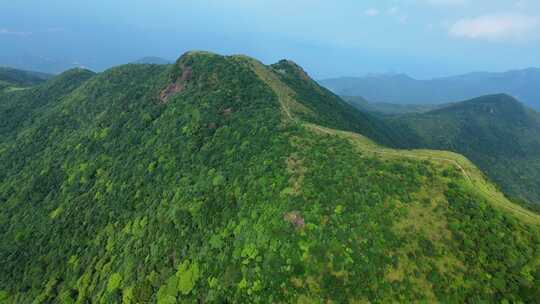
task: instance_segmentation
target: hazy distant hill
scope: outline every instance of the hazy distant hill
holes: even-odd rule
[[[51,58],[44,56],[40,56],[24,53],[19,53],[15,54],[3,54],[0,57],[0,65],[7,66],[18,69],[32,71],[36,71],[51,74],[58,74],[70,69],[85,66],[85,64],[74,60],[70,60],[66,58]]]
[[[71,92],[95,74],[88,70],[76,68],[67,71],[61,74],[48,79],[47,81],[40,81],[32,86],[24,86],[22,90],[20,85],[15,85],[19,90],[7,90],[4,92],[0,92],[0,144],[4,144],[21,129],[28,128],[31,123],[40,119],[43,113],[56,102]]]
[[[400,140],[394,141],[400,147],[438,149],[449,150],[464,154],[478,165],[512,197],[521,199],[533,204],[533,209],[540,210],[540,114],[532,109],[527,108],[509,95],[501,94],[485,96],[466,101],[447,104],[433,105],[394,104],[369,102],[361,97],[342,97],[357,108],[371,113],[386,121],[393,130],[402,130]]]
[[[435,104],[437,105],[429,104],[397,104],[377,102],[370,102],[360,96],[341,96],[343,99],[358,109],[375,114],[394,115],[412,113],[419,113],[426,112],[444,107],[450,104]]]
[[[143,57],[131,63],[136,64],[169,64],[173,63],[172,61],[159,57],[149,56],[147,57]]]
[[[511,71],[502,73],[492,73],[480,72],[450,77],[440,78],[429,80],[417,80],[403,74],[387,75],[372,75],[364,77],[349,77],[323,80],[319,82],[339,95],[350,96],[361,96],[372,102],[380,102],[398,104],[432,104],[452,102],[469,99],[483,95],[503,93],[509,94],[531,107],[540,111],[540,69],[535,68]]]
[[[16,88],[29,86],[36,85],[43,82],[52,77],[52,75],[37,72],[27,71],[20,70],[8,67],[4,67],[0,66],[0,90],[10,87],[16,87]]]
[[[314,82],[298,65],[286,60],[267,66],[246,56],[223,56],[202,52],[189,52],[172,65],[127,64],[97,74],[81,69],[70,70],[39,85],[22,90],[0,92],[0,303],[476,303],[533,303],[540,297],[540,225],[540,217],[508,201],[469,160],[455,153],[440,151],[402,151],[380,146],[368,138],[391,145],[396,135],[374,116],[357,110]]]
[[[522,198],[540,205],[540,113],[526,107],[513,98],[505,94],[485,96],[466,101],[453,104],[443,108],[424,113],[403,115],[392,117],[388,120],[395,129],[413,130],[412,136],[403,142],[408,142],[409,147],[450,150],[463,154],[473,161],[480,167],[510,195]]]

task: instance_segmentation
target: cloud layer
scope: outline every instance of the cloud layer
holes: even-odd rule
[[[474,18],[459,20],[452,25],[449,30],[450,35],[455,37],[471,39],[490,40],[517,40],[529,38],[536,33],[540,26],[540,18],[521,14],[498,14],[494,15],[485,15]]]

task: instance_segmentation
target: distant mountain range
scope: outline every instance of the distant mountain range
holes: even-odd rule
[[[110,67],[110,65],[95,66],[86,62],[71,61],[66,59],[52,58],[27,54],[9,55],[0,55],[0,67],[9,67],[13,69],[17,69],[29,71],[35,71],[43,73],[52,74],[56,75],[73,68],[82,68],[86,69],[90,67],[91,70],[101,71]],[[170,60],[154,56],[146,56],[129,63],[135,64],[170,64],[174,62]],[[124,61],[124,63],[130,62],[129,59]]]
[[[343,99],[358,109],[363,111],[370,112],[374,114],[393,115],[405,114],[410,113],[422,113],[441,108],[448,106],[451,103],[439,104],[399,104],[376,102],[371,102],[360,96],[341,96]]]
[[[4,55],[0,54],[0,66],[8,66],[12,68],[30,71],[35,71],[50,74],[58,74],[70,69],[79,67],[84,68],[87,64],[63,58],[52,58],[45,56],[40,56],[22,53],[23,54],[14,54]]]
[[[382,119],[388,128],[400,133],[399,137],[393,141],[401,148],[424,148],[453,151],[464,155],[476,164],[509,195],[536,210],[540,210],[540,113],[525,106],[514,98],[506,94],[497,94],[478,97],[470,100],[452,103],[432,105],[376,103],[370,102],[361,97],[344,97],[350,104],[363,111],[368,112]]]
[[[322,80],[321,84],[339,95],[348,96],[361,96],[372,102],[377,102],[397,104],[436,104],[452,102],[469,99],[484,95],[504,93],[511,95],[530,107],[540,110],[540,68],[529,68],[527,69],[510,71],[501,73],[478,72],[455,76],[425,80],[418,80],[403,74],[370,75],[363,77],[347,77]]]

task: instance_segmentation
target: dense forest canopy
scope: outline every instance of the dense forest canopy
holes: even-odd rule
[[[12,86],[23,87],[35,85],[39,84],[52,77],[52,75],[42,73],[26,71],[0,66],[0,91],[3,87]]]
[[[359,112],[311,80],[296,64],[285,60],[269,67],[244,56],[226,56],[190,51],[172,65],[123,65],[98,74],[83,70],[72,70],[29,89],[0,93],[1,134],[0,139],[0,302],[13,303],[235,303],[297,302],[302,303],[433,302],[533,302],[540,297],[540,232],[538,216],[523,211],[528,220],[500,207],[500,201],[474,190],[468,172],[450,162],[410,157],[411,153],[388,157],[329,131],[335,129],[367,135],[379,143],[392,143],[400,134],[369,114]]]

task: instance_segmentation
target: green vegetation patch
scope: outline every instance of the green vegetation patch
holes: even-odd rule
[[[293,114],[288,119],[283,108],[283,94],[275,90],[285,84],[276,76],[263,78],[253,67],[253,61],[239,56],[227,57],[197,52],[184,55],[174,66],[126,65],[76,80],[56,78],[34,89],[19,92],[20,106],[1,94],[3,119],[9,112],[22,118],[2,125],[0,148],[0,256],[3,274],[0,278],[0,299],[9,303],[260,303],[289,302],[311,303],[404,302],[504,302],[532,302],[539,297],[540,230],[533,222],[523,221],[515,214],[494,203],[493,199],[471,188],[478,174],[473,165],[457,158],[469,175],[465,175],[453,162],[438,160],[436,151],[391,151],[351,133],[305,124]],[[307,103],[299,89],[290,86],[289,102],[303,104],[314,116],[322,108]],[[162,91],[181,77],[183,88],[170,95],[164,104],[159,97]],[[342,119],[327,113],[316,119],[326,123]],[[281,73],[274,67],[266,67],[268,73]],[[182,78],[187,67],[192,71],[190,77]],[[299,73],[299,82],[309,78]]]

